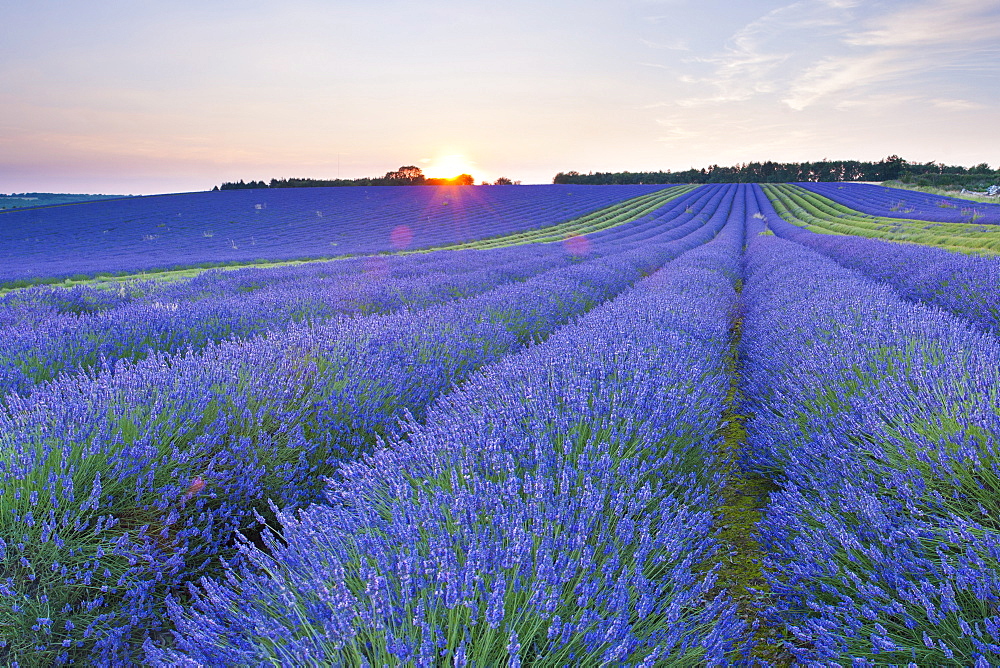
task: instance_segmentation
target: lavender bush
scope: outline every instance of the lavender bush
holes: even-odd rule
[[[68,372],[113,366],[118,360],[139,360],[151,352],[172,353],[194,350],[228,339],[245,338],[281,331],[296,322],[319,322],[339,314],[388,312],[404,308],[416,309],[486,291],[507,282],[523,280],[542,271],[570,265],[574,259],[560,247],[543,254],[525,253],[522,259],[495,250],[474,256],[468,251],[462,254],[467,264],[462,269],[453,262],[446,262],[447,272],[426,263],[422,271],[393,272],[396,262],[370,263],[351,262],[355,272],[330,276],[325,268],[251,269],[234,272],[215,272],[218,286],[201,277],[191,285],[146,288],[142,299],[134,299],[87,314],[65,310],[58,314],[20,308],[17,323],[0,328],[0,397],[10,392],[27,393],[38,383]],[[39,305],[47,304],[47,293],[59,291],[52,288],[32,288]],[[244,284],[233,290],[235,279]],[[222,275],[240,272],[240,278]],[[93,289],[82,294],[103,292]],[[25,306],[25,296],[17,295]]]
[[[766,551],[768,582],[775,602],[768,614],[791,634],[789,648],[805,664],[902,665],[995,665],[1000,658],[1000,563],[998,446],[1000,383],[1000,342],[941,310],[905,302],[893,291],[801,246],[773,237],[759,237],[749,245],[743,345],[749,440],[745,465],[771,474],[782,486],[772,497],[761,526]]]

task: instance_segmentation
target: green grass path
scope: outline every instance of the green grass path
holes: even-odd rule
[[[864,214],[796,185],[788,184],[761,184],[779,216],[786,221],[818,233],[862,236],[872,238],[934,246],[957,252],[983,254],[1000,254],[1000,226],[969,223],[951,223],[880,217]]]

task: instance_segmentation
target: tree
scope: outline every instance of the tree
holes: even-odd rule
[[[513,181],[507,177],[502,176],[495,179],[494,185],[513,185]]]
[[[456,185],[474,185],[475,182],[473,177],[468,174],[462,174],[450,180]]]
[[[410,165],[411,166],[401,166],[398,170],[386,173],[385,179],[394,185],[415,185],[423,183],[425,179],[422,170],[418,167]]]
[[[897,180],[901,177],[907,166],[908,162],[897,155],[890,155],[878,164],[881,178],[876,180]]]

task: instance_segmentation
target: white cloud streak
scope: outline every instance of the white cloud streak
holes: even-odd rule
[[[913,49],[931,46],[971,45],[984,41],[996,41],[1000,25],[1000,8],[996,2],[980,0],[936,0],[922,5],[908,4],[899,11],[872,19],[865,30],[847,40],[850,45]]]
[[[987,109],[987,105],[981,103],[960,99],[952,99],[934,98],[928,101],[937,108],[953,111],[969,111]]]
[[[710,75],[702,77],[688,77],[683,81],[702,85],[714,91],[711,95],[687,97],[678,101],[679,106],[693,107],[724,102],[742,102],[759,95],[773,93],[779,90],[786,71],[801,59],[803,45],[799,44],[803,34],[836,33],[843,29],[846,13],[855,3],[848,0],[802,1],[786,5],[773,10],[734,33],[722,53],[707,57],[693,58],[690,62],[710,65],[714,68]]]
[[[831,106],[859,105],[866,95],[874,105],[888,91],[881,89],[885,85],[919,91],[921,79],[950,70],[989,72],[996,66],[983,66],[982,60],[995,61],[1000,52],[1000,4],[975,0],[925,0],[919,3],[896,1],[875,14],[877,6],[855,0],[803,0],[775,8],[732,34],[723,52],[686,59],[688,72],[679,76],[679,81],[700,92],[674,99],[675,106],[690,108],[745,102],[754,98],[770,96],[797,112],[832,100]],[[961,109],[977,103],[954,99],[942,108]],[[914,96],[936,105],[926,93],[915,92]],[[708,73],[696,73],[707,66]]]
[[[679,55],[666,70],[677,74],[670,92],[645,105],[657,122],[652,134],[674,159],[707,154],[718,164],[754,159],[812,160],[821,155],[873,159],[901,151],[912,158],[922,146],[926,159],[963,161],[959,154],[971,155],[969,165],[984,160],[982,140],[973,139],[990,120],[990,111],[997,105],[1000,68],[1000,0],[886,0],[863,2],[856,0],[786,0],[730,33],[722,47],[705,53],[706,40],[691,39],[692,52]]]
[[[1000,32],[1000,7],[995,3],[965,0],[932,0],[919,5],[908,4],[894,12],[873,17],[864,22],[861,30],[846,37],[843,43],[853,52],[827,57],[802,72],[791,84],[783,101],[793,109],[802,110],[826,98],[845,95],[881,84],[912,84],[917,77],[949,69],[962,69],[964,60],[974,59],[977,53],[996,51],[996,37]],[[970,67],[978,69],[978,65],[970,63]]]

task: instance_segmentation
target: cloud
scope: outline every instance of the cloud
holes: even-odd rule
[[[911,48],[924,48],[930,46],[948,46],[963,45],[967,48],[974,48],[976,43],[987,41],[995,43],[1000,29],[1000,11],[995,3],[978,0],[937,0],[921,5],[909,4],[899,11],[873,18],[865,30],[849,38],[848,43],[856,46]]]
[[[836,57],[826,58],[810,68],[792,83],[787,96],[781,100],[792,109],[802,110],[824,97],[843,92],[880,81],[895,78],[906,71],[916,69],[916,64],[907,62],[893,53],[877,53],[859,57]]]
[[[735,114],[726,108],[693,110],[677,109],[657,120],[656,142],[666,151],[674,169],[682,169],[690,166],[701,167],[712,163],[725,164],[766,160],[799,160],[814,159],[838,148],[842,142],[835,129],[814,119],[795,125],[788,124],[788,116],[799,116],[786,109],[779,113],[773,113],[767,106],[754,102],[741,106],[741,113]]]
[[[861,30],[845,37],[844,45],[854,52],[825,58],[805,70],[791,84],[783,102],[793,109],[802,110],[825,98],[863,90],[878,84],[889,83],[916,87],[915,77],[948,70],[977,70],[983,67],[979,61],[983,54],[997,53],[996,35],[1000,33],[1000,10],[977,1],[961,0],[933,0],[919,5],[909,5],[895,12],[872,17],[865,21]]]
[[[708,154],[720,164],[751,159],[814,159],[819,155],[860,156],[866,160],[920,145],[937,146],[942,136],[972,133],[995,105],[1000,40],[1000,9],[983,9],[981,4],[962,0],[888,0],[878,3],[849,0],[814,0],[784,3],[729,34],[724,47],[684,58],[674,64],[680,93],[648,105],[658,123],[652,135],[676,159]],[[983,161],[975,152],[972,162]]]
[[[885,93],[864,97],[841,100],[834,105],[836,109],[842,111],[858,111],[878,113],[904,105],[914,103],[921,99],[918,95],[910,93]]]
[[[675,97],[671,103],[680,107],[713,107],[763,98],[798,112],[821,103],[841,109],[886,106],[889,94],[955,111],[976,108],[961,89],[970,85],[956,73],[995,75],[1000,49],[1000,8],[997,3],[978,0],[924,0],[920,2],[865,3],[858,0],[804,0],[779,6],[743,26],[730,36],[721,52],[687,58],[679,65],[687,70],[679,74],[678,81],[688,86],[689,93]],[[937,87],[933,100],[926,92],[932,85]]]
[[[674,65],[667,65],[659,63],[645,62],[636,63],[643,67],[648,67],[657,69],[661,69],[671,71],[676,71],[678,68]]]
[[[796,2],[776,8],[746,25],[731,36],[723,52],[710,56],[689,59],[689,63],[709,66],[710,74],[699,77],[688,75],[682,78],[685,83],[698,84],[711,90],[712,94],[688,97],[679,100],[678,105],[688,107],[743,101],[779,90],[788,76],[787,71],[807,53],[831,34],[838,34],[845,30],[851,18],[850,9],[858,3],[851,0],[827,0],[820,2]]]
[[[928,101],[937,108],[953,111],[965,111],[985,109],[988,108],[987,105],[976,102],[960,99],[950,99],[934,98]]]
[[[662,127],[661,133],[657,140],[663,142],[674,142],[674,141],[691,139],[699,137],[702,133],[694,129],[695,125],[678,120],[668,119],[658,119],[656,123]]]
[[[848,9],[862,5],[861,0],[823,0],[823,4],[824,4],[834,9]]]

